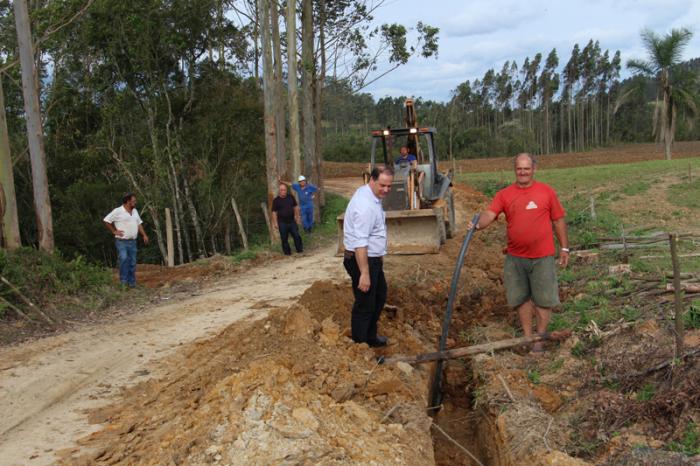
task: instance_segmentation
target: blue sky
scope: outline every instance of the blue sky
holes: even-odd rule
[[[366,90],[376,97],[404,95],[439,100],[449,100],[450,91],[465,80],[479,78],[492,66],[498,71],[505,61],[515,59],[519,66],[527,56],[531,57],[541,51],[545,56],[556,46],[561,65],[568,60],[573,46],[576,42],[582,47],[592,38],[600,41],[601,48],[610,50],[611,55],[619,48],[624,63],[628,58],[645,58],[639,33],[645,26],[659,33],[666,33],[672,28],[689,27],[695,34],[684,55],[684,59],[700,57],[700,0],[567,0],[561,1],[523,0],[387,0],[374,16],[377,24],[398,22],[409,26],[421,21],[440,28],[439,57],[435,59],[414,58],[410,63],[369,86]],[[627,74],[623,67],[623,76]]]

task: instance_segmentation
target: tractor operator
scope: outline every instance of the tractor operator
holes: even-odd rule
[[[417,157],[413,154],[409,153],[409,150],[407,146],[400,146],[400,157],[396,158],[395,164],[398,165],[402,163],[408,163],[410,166],[413,162],[417,162]]]
[[[352,339],[357,343],[366,343],[372,347],[379,347],[388,345],[388,338],[377,335],[377,325],[387,297],[387,285],[383,269],[383,256],[387,254],[387,233],[385,215],[382,205],[382,200],[390,192],[394,174],[390,168],[374,168],[371,173],[369,183],[356,190],[347,207],[344,218],[344,266],[351,279],[355,301],[352,308],[351,321]]]
[[[568,264],[569,254],[565,212],[555,192],[550,186],[534,180],[536,162],[530,154],[522,153],[515,156],[514,165],[516,182],[498,192],[487,210],[483,211],[476,226],[477,231],[486,228],[502,213],[506,215],[508,244],[504,267],[504,282],[508,305],[517,310],[524,336],[532,336],[532,324],[535,317],[537,334],[545,334],[551,315],[551,309],[560,304],[555,263],[555,247],[552,231],[552,224],[560,246],[559,265],[565,268]],[[541,353],[545,350],[542,342],[533,343],[531,353]],[[475,226],[469,221],[468,230]]]

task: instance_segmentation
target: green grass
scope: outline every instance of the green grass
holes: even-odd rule
[[[623,194],[627,196],[631,196],[641,194],[649,190],[651,183],[644,181],[634,181],[623,186],[620,190]]]
[[[639,389],[636,393],[636,399],[640,401],[647,401],[651,400],[654,396],[656,392],[656,386],[651,383],[647,383]]]
[[[667,196],[670,203],[677,206],[695,209],[700,209],[700,178],[696,178],[692,183],[685,182],[673,185],[669,188]]]
[[[679,452],[685,455],[690,456],[700,455],[700,434],[698,430],[698,426],[693,422],[689,422],[687,425],[682,438],[680,441],[674,441],[669,443],[668,448],[669,450]]]
[[[684,320],[685,328],[690,329],[700,329],[700,300],[694,300],[685,312],[683,316]]]
[[[541,377],[539,373],[536,369],[532,369],[527,371],[527,376],[530,382],[536,385],[541,383]]]

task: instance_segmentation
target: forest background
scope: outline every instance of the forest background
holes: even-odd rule
[[[242,222],[252,241],[266,241],[267,235],[261,204],[273,197],[277,177],[291,178],[301,173],[322,186],[322,161],[367,161],[369,130],[402,124],[404,97],[375,97],[363,91],[370,84],[412,60],[432,60],[438,55],[439,29],[423,23],[375,25],[374,16],[383,2],[312,0],[294,2],[217,0],[118,2],[103,0],[28,1],[35,72],[40,104],[53,243],[62,256],[110,265],[115,261],[113,241],[100,221],[126,191],[134,191],[153,244],[142,249],[140,260],[160,264],[165,256],[164,208],[173,210],[176,264],[241,248],[230,199],[237,199]],[[468,158],[510,155],[523,149],[537,154],[580,151],[620,142],[653,142],[652,118],[658,93],[654,80],[641,76],[620,80],[625,59],[593,38],[587,44],[574,44],[565,61],[557,50],[544,51],[520,62],[512,60],[454,88],[446,103],[416,98],[419,124],[438,128],[437,147],[442,157]],[[16,194],[19,234],[23,246],[39,246],[43,225],[37,225],[31,156],[27,136],[14,2],[0,0],[0,92],[5,118],[0,118],[0,135],[7,143]],[[679,107],[675,139],[699,139],[693,108]],[[677,64],[675,76],[697,75],[700,58]],[[698,96],[696,80],[690,90]]]

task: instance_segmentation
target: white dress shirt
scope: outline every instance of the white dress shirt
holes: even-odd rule
[[[123,205],[116,208],[102,220],[107,223],[113,224],[116,229],[124,232],[123,236],[114,236],[117,238],[127,240],[136,239],[138,234],[138,228],[142,221],[136,208],[133,209],[130,215]]]
[[[368,257],[381,257],[387,254],[387,233],[384,210],[380,199],[374,195],[369,185],[364,185],[356,190],[349,203],[345,213],[343,226],[344,230],[344,246],[346,250],[353,251],[357,248],[368,247]]]

